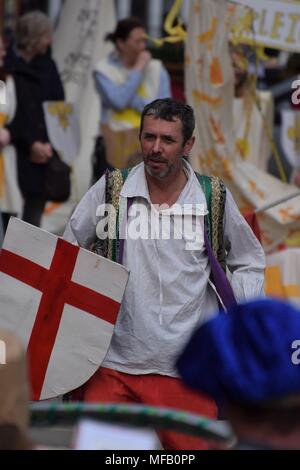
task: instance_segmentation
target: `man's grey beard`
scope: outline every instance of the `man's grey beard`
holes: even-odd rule
[[[174,168],[174,165],[172,166],[167,167],[167,169],[158,173],[158,174],[152,171],[151,167],[148,166],[146,162],[144,162],[147,173],[151,176],[154,177],[161,179],[165,178],[167,176],[171,173]],[[178,167],[176,168],[180,169],[183,168],[184,165],[183,158],[178,162]]]
[[[151,168],[146,163],[145,166],[147,172],[150,176],[155,177],[161,179],[162,179],[168,175],[170,173],[171,167],[169,167],[165,170],[160,172],[160,173],[153,172]]]

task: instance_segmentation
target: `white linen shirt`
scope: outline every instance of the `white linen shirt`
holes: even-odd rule
[[[176,360],[195,328],[216,314],[218,307],[216,295],[209,281],[210,267],[204,246],[197,250],[186,250],[186,240],[167,239],[125,239],[123,263],[131,271],[118,317],[110,347],[102,366],[132,374],[146,374],[153,373],[177,377],[174,365]],[[265,260],[263,249],[239,211],[228,189],[227,189],[224,219],[224,234],[231,247],[227,257],[227,265],[232,274],[231,283],[237,302],[263,295]],[[94,242],[96,226],[100,218],[96,216],[97,207],[105,202],[105,177],[102,177],[85,195],[73,214],[64,234],[64,239],[87,248]],[[151,203],[143,163],[132,169],[121,191],[121,198],[135,198],[135,202],[151,207]],[[176,204],[202,204],[207,207],[203,191],[190,165],[185,163],[188,180],[178,199]]]

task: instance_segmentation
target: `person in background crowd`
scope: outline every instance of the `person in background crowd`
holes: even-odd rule
[[[111,166],[121,168],[132,166],[141,161],[141,156],[138,137],[141,113],[145,105],[156,98],[171,97],[170,80],[168,74],[161,61],[152,59],[150,52],[146,50],[146,32],[142,22],[138,18],[130,17],[119,21],[114,32],[107,34],[106,39],[114,44],[115,49],[109,56],[100,61],[94,72],[95,83],[100,96],[102,108],[101,121],[101,133],[104,137],[106,150],[106,160]],[[101,173],[107,168],[103,155]]]
[[[184,383],[196,391],[209,394],[220,404],[238,439],[235,449],[300,449],[300,313],[299,309],[281,301],[269,299],[260,299],[232,307],[226,315],[220,315],[200,327],[193,334],[177,362],[177,367]]]
[[[0,102],[0,209],[2,213],[1,222],[3,226],[3,230],[5,233],[10,216],[15,216],[21,213],[22,203],[22,199],[18,185],[17,178],[17,167],[15,149],[9,144],[10,140],[10,135],[8,130],[4,126],[13,120],[15,113],[16,105],[15,88],[13,78],[5,72],[4,61],[6,54],[3,40],[0,36],[0,78],[2,87],[1,91],[3,102]]]
[[[49,141],[47,133],[42,103],[48,101],[64,100],[64,92],[62,83],[57,70],[56,65],[50,55],[51,35],[52,35],[50,21],[46,15],[38,11],[33,11],[22,16],[18,22],[16,32],[16,55],[11,65],[11,72],[15,83],[16,93],[16,110],[14,120],[5,126],[9,134],[9,142],[16,146],[18,161],[18,181],[24,199],[23,220],[39,227],[46,200],[44,193],[45,179],[47,163],[52,156],[54,151]]]

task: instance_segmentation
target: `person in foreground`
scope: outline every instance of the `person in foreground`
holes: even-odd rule
[[[300,449],[300,310],[285,302],[269,299],[261,299],[238,305],[229,310],[227,315],[220,315],[199,328],[194,334],[177,362],[177,366],[183,380],[186,384],[201,393],[206,393],[213,397],[222,407],[238,439],[235,449]]]
[[[144,161],[129,172],[116,170],[103,176],[85,195],[73,214],[65,231],[64,238],[121,263],[131,270],[109,351],[101,367],[85,385],[85,401],[95,401],[140,403],[182,409],[215,418],[217,414],[215,403],[205,395],[198,396],[184,387],[174,367],[175,360],[195,328],[216,313],[218,302],[215,287],[210,279],[211,269],[206,249],[200,239],[189,228],[178,237],[174,232],[179,209],[195,208],[198,203],[206,210],[207,206],[212,207],[207,222],[211,229],[209,234],[215,234],[215,254],[221,253],[232,275],[231,284],[237,301],[262,294],[263,289],[265,260],[262,248],[240,213],[230,193],[217,178],[208,178],[203,181],[194,172],[186,159],[194,143],[193,133],[195,124],[193,109],[189,106],[168,98],[156,100],[145,107],[141,117],[140,140]],[[139,226],[144,235],[146,229],[151,228],[151,236],[127,236],[123,243],[123,254],[118,230],[116,240],[107,239],[101,240],[108,217],[99,215],[104,203],[109,201],[122,211],[124,221],[124,203],[132,204],[127,214],[129,229],[134,225],[136,212],[146,212],[146,220]],[[160,436],[164,449],[207,449],[207,444],[200,439],[171,432],[161,432]],[[193,215],[190,210],[184,216],[201,230],[202,215]],[[162,222],[166,217],[171,229],[169,238],[161,235]],[[209,189],[211,204],[207,204],[205,193]],[[223,241],[227,246],[227,252],[224,256]]]

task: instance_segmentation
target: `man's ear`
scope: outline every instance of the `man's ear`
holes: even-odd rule
[[[187,156],[191,150],[193,146],[195,141],[195,137],[193,136],[189,139],[188,139],[184,146],[184,147],[183,151],[184,150],[183,154]]]

